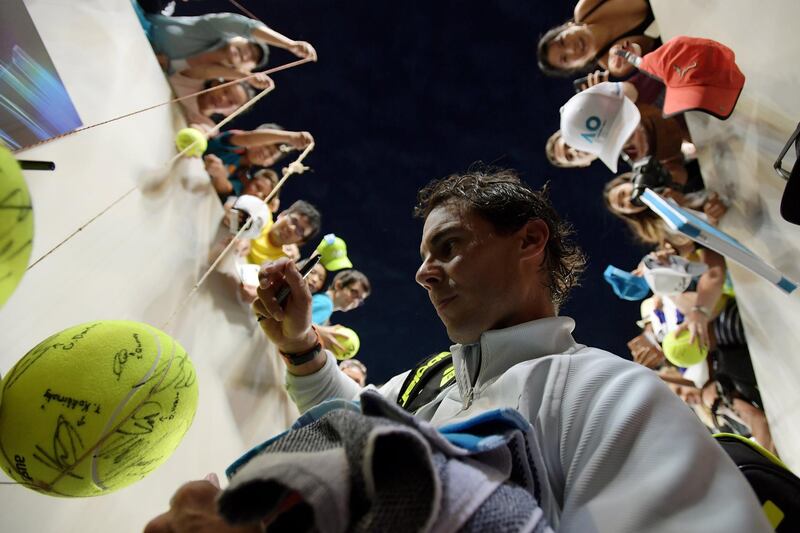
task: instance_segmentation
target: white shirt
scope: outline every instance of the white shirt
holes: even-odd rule
[[[517,409],[533,426],[545,475],[539,474],[544,487],[540,503],[551,526],[560,531],[591,532],[654,532],[719,531],[748,533],[771,530],[757,500],[745,478],[684,403],[667,388],[653,371],[598,349],[577,344],[571,336],[575,321],[564,316],[527,322],[507,329],[484,332],[477,344],[451,346],[457,381],[415,414],[439,426],[467,418],[487,410],[505,407]],[[334,357],[328,352],[326,365],[313,375],[300,377],[287,374],[287,389],[301,412],[330,398],[354,398],[361,392],[357,384],[339,371]],[[394,402],[408,371],[389,380],[379,391]]]

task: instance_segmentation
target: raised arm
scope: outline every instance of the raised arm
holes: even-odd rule
[[[338,398],[353,399],[362,388],[339,370],[333,355],[318,344],[318,336],[311,326],[311,294],[295,264],[286,257],[263,265],[259,274],[260,285],[258,291],[258,298],[253,305],[253,309],[265,334],[277,347],[287,365],[287,386],[292,397],[301,412],[327,399]],[[287,285],[291,289],[283,309],[278,303],[276,297],[278,290]],[[313,352],[310,360],[298,364],[297,359]]]
[[[258,129],[258,130],[239,132],[233,134],[230,138],[230,142],[236,146],[249,147],[264,145],[284,144],[288,144],[298,149],[303,149],[314,141],[310,133],[301,131],[299,132],[274,129]]]
[[[235,80],[240,79],[248,75],[248,74],[231,67],[220,64],[213,64],[207,63],[189,67],[181,71],[181,74],[189,78],[205,80],[217,78],[222,78],[228,80]]]
[[[258,25],[252,29],[251,36],[257,40],[270,45],[285,49],[297,56],[303,58],[309,58],[316,62],[317,56],[315,49],[310,43],[303,41],[297,41],[290,39],[282,34],[264,25]]]
[[[691,343],[697,338],[702,346],[709,346],[710,340],[708,328],[710,320],[714,317],[714,309],[722,294],[726,275],[726,266],[724,257],[713,250],[706,249],[702,251],[703,261],[708,265],[708,270],[702,274],[697,283],[696,296],[693,306],[689,309],[680,309],[685,315],[685,320],[679,327],[678,332],[688,328],[691,335]]]

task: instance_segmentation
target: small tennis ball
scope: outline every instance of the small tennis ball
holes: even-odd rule
[[[332,350],[338,361],[354,358],[360,348],[360,340],[356,332],[349,328],[342,326],[337,326],[335,331],[336,339],[343,348],[340,350],[334,346]]]
[[[33,214],[30,196],[19,165],[9,150],[0,143],[0,308],[4,305],[19,283],[26,270],[32,249],[33,231]]]
[[[155,469],[171,455],[192,423],[198,400],[198,390],[194,368],[183,348],[168,335],[146,324],[126,321],[97,321],[68,328],[44,340],[25,355],[3,379],[0,406],[0,465],[10,477],[32,489],[55,496],[93,496],[110,492],[140,480]]]
[[[665,357],[674,365],[685,368],[698,364],[706,358],[708,354],[708,349],[700,347],[698,339],[693,343],[688,342],[691,336],[689,331],[683,330],[680,335],[676,336],[675,332],[671,332],[666,335],[662,342],[662,347]]]
[[[207,148],[207,140],[205,134],[194,128],[183,128],[177,132],[175,140],[176,146],[180,152],[192,145],[185,154],[186,156],[193,157],[201,157]]]

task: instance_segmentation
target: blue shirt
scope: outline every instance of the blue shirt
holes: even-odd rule
[[[164,54],[170,59],[183,59],[218,48],[230,37],[239,36],[250,39],[253,28],[263,25],[259,21],[234,13],[212,13],[200,16],[192,16],[174,17],[157,14],[145,14],[146,18],[152,24],[147,34],[156,53]]]
[[[325,293],[317,293],[312,296],[312,322],[317,325],[325,325],[328,321],[333,311],[333,300]]]
[[[233,134],[237,133],[241,130],[230,130],[209,139],[207,148],[204,154],[212,154],[218,156],[222,161],[228,172],[228,178],[233,188],[233,195],[238,196],[242,194],[244,185],[240,177],[240,172],[246,172],[247,168],[242,168],[240,164],[242,156],[246,153],[246,148],[232,144],[230,140]]]

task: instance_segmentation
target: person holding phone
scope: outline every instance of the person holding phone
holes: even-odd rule
[[[540,39],[537,47],[538,63],[543,73],[549,76],[570,76],[583,72],[595,64],[609,69],[609,51],[613,45],[625,42],[635,43],[646,53],[653,49],[658,43],[657,39],[646,34],[654,21],[654,16],[647,0],[579,0],[575,6],[572,19],[546,32]],[[633,70],[631,66],[623,64],[613,75],[622,76]]]

